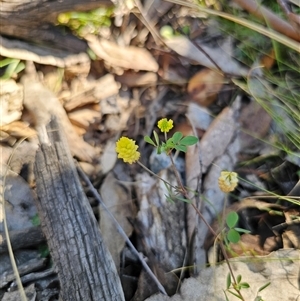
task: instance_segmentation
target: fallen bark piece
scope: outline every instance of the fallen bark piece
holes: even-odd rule
[[[13,249],[14,250],[35,246],[45,241],[45,238],[42,232],[40,227],[32,227],[28,228],[25,228],[25,229],[9,231],[10,242]],[[7,240],[4,234],[0,232],[0,254],[6,252],[8,252],[7,245]]]
[[[61,299],[65,301],[98,301],[102,300],[119,301],[124,299],[122,288],[113,260],[104,243],[95,218],[86,196],[83,191],[71,156],[61,131],[61,126],[53,118],[47,128],[50,144],[42,143],[36,155],[35,171],[38,200],[37,205],[43,231],[47,239],[50,251],[60,282],[61,289],[60,294]]]
[[[153,178],[146,173],[141,173],[136,176],[137,183],[136,191],[140,209],[137,215],[135,226],[136,231],[142,242],[142,246],[140,248],[148,259],[150,266],[159,280],[165,288],[168,294],[174,294],[178,286],[180,276],[180,272],[176,275],[170,271],[175,269],[179,269],[185,265],[185,256],[187,249],[187,241],[185,225],[185,202],[174,198],[173,202],[168,199],[169,193],[164,183],[160,180]],[[157,289],[143,273],[139,279],[138,288],[134,297],[132,300],[136,301],[143,300],[157,290]],[[160,177],[173,186],[177,186],[177,181],[171,169],[165,169],[157,173]]]
[[[47,265],[46,264],[47,259],[45,258],[41,258],[37,257],[29,260],[20,265],[19,263],[18,267],[18,271],[20,275],[20,276],[25,275],[27,274],[43,268]],[[0,278],[0,288],[4,288],[7,284],[15,279],[15,275],[13,271],[11,270],[3,273],[3,274]]]

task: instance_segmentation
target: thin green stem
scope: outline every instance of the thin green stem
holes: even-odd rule
[[[231,266],[229,260],[228,256],[223,243],[222,239],[219,239],[220,245],[221,250],[224,257],[230,273],[234,284],[234,288],[237,293],[241,298],[244,301],[246,301],[245,300],[241,293],[237,288],[236,290],[237,283]],[[170,158],[172,165],[173,170],[179,186],[181,190],[181,191],[186,199],[189,199],[189,195],[182,182],[179,174],[176,168],[172,155],[170,153]],[[218,235],[209,224],[204,217],[201,212],[196,206],[196,205],[191,202],[191,204],[198,215],[208,228],[210,232],[215,236],[213,237],[217,237]],[[223,209],[223,218],[224,220],[225,212],[225,207],[227,198],[227,194],[226,193],[225,201]]]
[[[4,173],[3,182],[3,188],[1,192],[0,190],[0,202],[2,206],[3,219],[4,225],[4,230],[7,242],[7,246],[11,263],[16,279],[17,284],[21,300],[26,301],[27,299],[18,270],[13,251],[11,244],[8,227],[7,222],[5,206],[5,199],[4,195],[5,191],[5,187],[6,177],[8,172],[8,168],[11,162],[13,156],[16,150],[23,141],[29,137],[25,137],[18,142],[9,158],[7,165],[7,167]]]
[[[172,185],[168,182],[153,172],[149,169],[143,164],[139,161],[136,162],[144,169],[152,175],[157,178],[164,182],[166,184],[174,189],[176,189],[176,187]]]

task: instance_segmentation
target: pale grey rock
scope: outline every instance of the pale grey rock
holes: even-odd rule
[[[235,276],[242,275],[242,282],[246,282],[250,284],[250,288],[241,290],[246,301],[256,301],[259,295],[263,300],[268,301],[299,300],[300,296],[299,284],[300,258],[300,250],[290,249],[281,249],[266,256],[246,257],[240,257],[235,259],[231,259],[231,263]],[[157,294],[145,300],[148,301],[224,301],[225,297],[224,292],[226,288],[226,280],[228,273],[227,263],[223,263],[216,267],[207,268],[202,270],[197,278],[191,278],[184,281],[179,294],[169,297]],[[268,287],[258,293],[259,288],[268,283],[271,282]],[[238,299],[229,293],[227,295],[230,301]]]

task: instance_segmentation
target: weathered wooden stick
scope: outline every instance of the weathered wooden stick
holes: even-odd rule
[[[43,143],[36,154],[35,171],[38,199],[37,205],[43,231],[46,237],[50,251],[60,282],[61,287],[60,296],[63,301],[98,301],[102,300],[113,301],[124,300],[121,283],[111,256],[103,242],[101,234],[89,203],[83,191],[69,150],[64,140],[63,134],[57,121],[53,117],[47,128],[50,144]]]

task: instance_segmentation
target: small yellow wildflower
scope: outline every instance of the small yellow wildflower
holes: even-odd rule
[[[131,164],[136,162],[140,157],[140,152],[137,151],[138,147],[135,143],[137,143],[135,141],[126,137],[121,137],[116,143],[116,147],[115,149],[118,154],[118,158],[123,159],[124,162],[127,163]]]
[[[170,131],[173,127],[173,120],[171,119],[169,119],[169,122],[166,118],[162,118],[164,119],[159,120],[157,126],[158,124],[158,128],[162,131],[160,132],[164,132],[166,133]]]
[[[222,171],[220,176],[218,180],[219,187],[221,190],[222,191],[226,193],[233,191],[236,187],[238,183],[238,177],[237,173],[233,172],[226,171]]]

